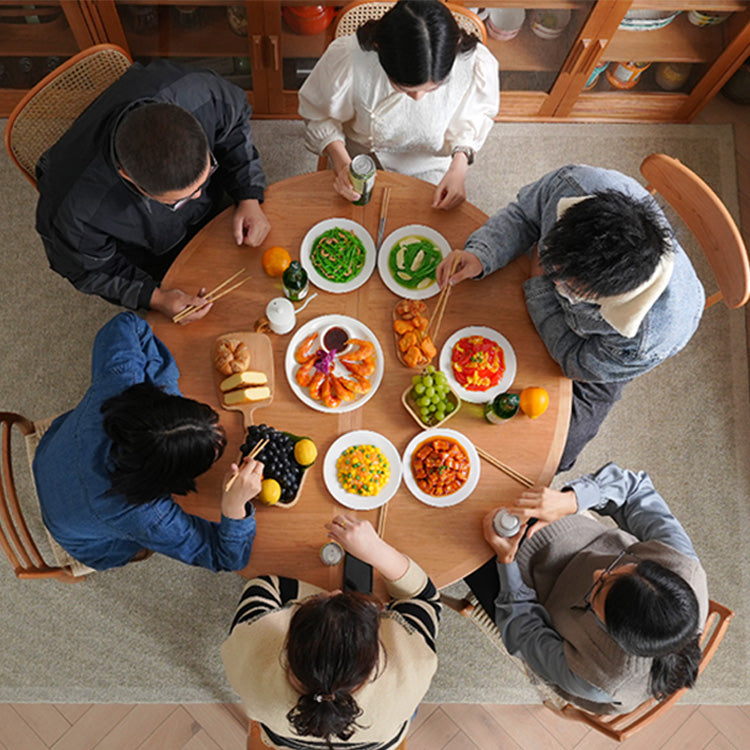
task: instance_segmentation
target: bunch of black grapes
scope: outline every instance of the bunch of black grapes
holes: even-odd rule
[[[281,502],[288,502],[292,500],[298,491],[303,472],[302,468],[296,461],[294,457],[294,441],[289,434],[277,430],[265,424],[251,425],[248,429],[245,443],[240,447],[243,457],[249,453],[260,440],[267,438],[269,441],[255,458],[264,464],[264,470],[263,475],[265,479],[272,478],[279,482],[281,489]]]

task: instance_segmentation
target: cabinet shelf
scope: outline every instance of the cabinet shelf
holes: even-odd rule
[[[70,56],[78,52],[79,47],[65,17],[61,16],[53,21],[40,24],[2,24],[2,52],[3,56]]]
[[[558,71],[568,55],[569,51],[577,36],[577,30],[569,25],[558,39],[545,40],[535,35],[526,22],[516,37],[508,41],[499,41],[488,37],[487,46],[498,60],[500,71]]]

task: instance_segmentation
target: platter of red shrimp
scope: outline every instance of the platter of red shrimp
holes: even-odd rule
[[[352,317],[334,314],[321,316],[307,322],[296,331],[287,348],[285,358],[285,372],[293,392],[306,405],[321,412],[336,413],[352,411],[360,407],[374,395],[383,379],[384,361],[382,348],[374,333],[362,322]]]

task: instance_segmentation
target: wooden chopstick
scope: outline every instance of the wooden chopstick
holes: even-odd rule
[[[246,268],[242,268],[223,282],[206,294],[203,298],[205,302],[213,301],[214,295],[244,272]],[[175,314],[172,318],[173,322],[177,322],[184,317],[199,309],[199,305],[189,305],[189,306]]]
[[[187,307],[175,315],[171,320],[176,323],[179,322],[186,317],[200,310],[236,289],[251,278],[249,275],[237,283],[225,289],[217,294],[213,293],[209,300],[208,295],[204,298],[204,302],[199,305],[192,305]]]
[[[501,461],[492,455],[477,446],[475,446],[479,456],[483,458],[492,465],[502,471],[515,480],[529,489],[534,486],[534,482],[524,475]]]
[[[383,534],[385,529],[385,524],[387,515],[387,511],[389,503],[388,501],[381,506],[379,511],[377,533],[380,538],[383,538]]]
[[[247,456],[248,458],[253,459],[262,451],[269,441],[269,438],[263,438],[256,443],[256,444]],[[225,492],[231,488],[240,472],[238,470],[227,482],[224,487]],[[242,455],[238,461],[238,465],[245,459]]]
[[[452,288],[450,284],[446,282],[446,286],[441,291],[432,317],[429,322],[425,331],[425,336],[429,335],[434,343],[436,339],[438,331],[440,327],[447,303],[448,297]],[[457,254],[454,258],[449,275],[449,280],[452,276],[458,263],[459,256]]]
[[[389,206],[391,189],[388,185],[383,190],[381,201],[380,212],[378,226],[378,237],[381,243],[382,242],[387,215]]]

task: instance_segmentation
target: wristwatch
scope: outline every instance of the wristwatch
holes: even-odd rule
[[[467,158],[467,162],[469,166],[474,163],[475,155],[475,151],[471,148],[467,146],[457,146],[453,148],[451,155],[453,157],[457,153],[464,153]]]

